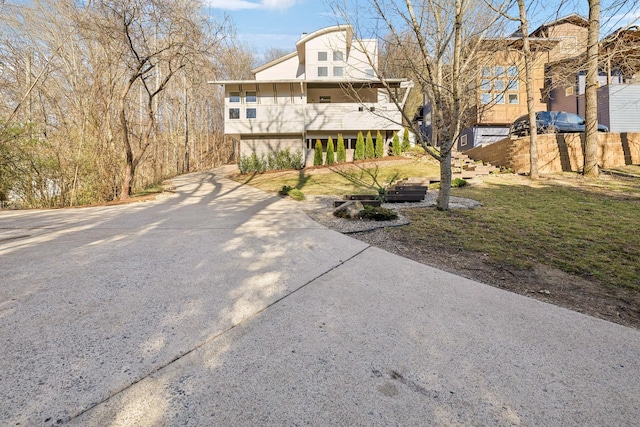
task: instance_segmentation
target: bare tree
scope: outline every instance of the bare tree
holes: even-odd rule
[[[598,177],[599,173],[598,164],[598,149],[597,138],[598,130],[597,126],[598,122],[597,111],[597,95],[599,60],[599,42],[600,20],[600,0],[588,0],[589,6],[589,24],[587,42],[586,62],[587,68],[585,95],[585,107],[586,139],[584,151],[584,165],[583,174],[588,177]]]
[[[431,131],[427,133],[415,126],[411,127],[417,139],[427,152],[439,161],[441,182],[437,200],[437,209],[448,210],[449,205],[452,170],[451,166],[452,150],[461,132],[475,112],[476,102],[474,89],[477,85],[479,51],[482,42],[499,17],[481,2],[473,0],[423,0],[419,1],[405,0],[388,1],[380,0],[369,0],[370,8],[354,5],[354,10],[371,10],[376,14],[375,21],[382,23],[382,29],[374,28],[377,37],[383,37],[392,48],[404,54],[402,68],[408,69],[431,107]],[[383,84],[388,77],[380,67],[371,61],[371,65]],[[335,5],[351,22],[365,22],[355,13],[351,14]],[[412,123],[413,111],[403,111],[404,123]]]

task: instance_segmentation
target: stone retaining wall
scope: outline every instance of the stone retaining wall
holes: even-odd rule
[[[566,171],[581,171],[583,166],[583,156],[584,134],[546,134],[537,137],[540,174]],[[463,153],[471,158],[497,166],[509,168],[518,173],[529,173],[529,137],[522,137],[515,139],[507,138],[489,145],[476,147]],[[640,164],[640,133],[598,133],[599,164],[600,168],[612,168],[632,164]]]

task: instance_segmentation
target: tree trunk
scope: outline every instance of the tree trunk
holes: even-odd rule
[[[130,198],[131,191],[135,170],[132,148],[130,142],[128,124],[126,116],[126,98],[137,76],[136,74],[135,78],[132,77],[127,83],[120,96],[120,110],[119,112],[123,143],[124,144],[126,160],[125,169],[125,174],[119,198],[120,200],[124,200]]]
[[[528,35],[528,23],[525,4],[524,0],[518,0],[523,46],[523,53],[525,64],[525,82],[527,98],[527,108],[529,116],[530,130],[530,178],[534,180],[539,179],[538,160],[537,137],[537,126],[535,114],[533,80],[533,60],[530,47],[530,43]]]
[[[446,154],[443,153],[440,159],[440,185],[436,205],[437,210],[449,210],[449,205],[451,189],[452,174],[451,165],[451,152],[449,149]]]
[[[598,48],[600,10],[600,0],[589,0],[589,25],[587,47],[587,68],[585,98],[585,103],[586,139],[584,151],[584,167],[583,172],[586,177],[599,177],[598,160],[597,129],[598,118],[597,117],[597,89],[598,67]]]

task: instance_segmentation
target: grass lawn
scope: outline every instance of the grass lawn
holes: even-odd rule
[[[537,182],[515,175],[497,175],[484,178],[483,182],[452,190],[452,195],[479,200],[484,207],[473,210],[456,210],[447,212],[419,209],[404,211],[411,219],[411,225],[393,231],[409,247],[420,245],[435,245],[441,247],[456,247],[486,255],[490,263],[527,269],[538,263],[556,268],[605,286],[640,290],[640,178],[626,178],[604,175],[599,180],[587,180],[576,174],[562,174],[543,178]],[[374,189],[356,185],[349,179],[323,168],[311,171],[294,171],[235,177],[240,181],[267,191],[276,192],[285,185],[298,188],[305,194],[323,194],[338,195],[367,192],[375,193]],[[403,164],[385,165],[381,163],[375,173],[381,183],[397,173],[401,178],[438,175],[437,163],[423,159]],[[353,174],[367,175],[356,169]]]
[[[447,212],[416,210],[409,213],[412,223],[403,231],[425,238],[437,233],[437,241],[488,255],[491,262],[523,268],[531,267],[535,263],[551,266],[566,272],[586,278],[606,286],[625,287],[640,291],[640,181],[605,177],[595,181],[583,179],[575,175],[546,178],[534,184],[526,178],[517,176],[495,176],[486,178],[482,184],[452,190],[452,195],[480,200],[484,207],[473,210],[458,210]]]
[[[334,195],[357,194],[378,194],[371,175],[375,176],[380,184],[388,184],[390,179],[394,177],[398,179],[421,176],[439,176],[439,171],[437,161],[424,157],[420,159],[396,161],[391,160],[378,163],[347,164],[321,168],[312,168],[299,171],[275,171],[262,174],[247,174],[234,177],[236,181],[245,183],[268,192],[278,192],[284,185],[299,189],[306,195]],[[371,173],[366,173],[365,169]],[[360,180],[360,184],[355,182]]]

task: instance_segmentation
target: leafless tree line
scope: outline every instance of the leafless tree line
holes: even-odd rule
[[[30,5],[4,5],[0,12],[0,96],[4,102],[0,103],[0,199],[11,199],[23,206],[57,207],[100,202],[127,198],[135,191],[180,173],[208,168],[233,160],[233,146],[224,139],[223,96],[216,85],[207,84],[207,80],[234,77],[233,73],[245,74],[249,64],[234,63],[240,56],[234,43],[233,30],[227,19],[204,16],[199,0],[97,0],[80,2],[72,0],[36,0]]]

